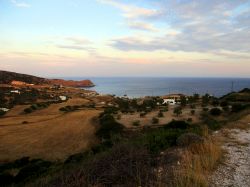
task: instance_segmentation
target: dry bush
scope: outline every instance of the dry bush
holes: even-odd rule
[[[214,140],[210,138],[203,142],[204,143],[190,145],[187,149],[184,150],[183,155],[178,168],[177,168],[173,171],[174,175],[174,180],[172,186],[183,187],[201,187],[205,186],[204,187],[208,186],[207,177],[209,173],[210,172],[214,169],[221,158],[222,156],[222,151],[220,145],[217,144]]]
[[[250,125],[249,124],[238,121],[234,122],[233,122],[228,125],[227,128],[232,129],[237,129],[246,130],[250,128]]]
[[[154,186],[154,182],[156,181],[156,177],[154,173],[151,165],[152,160],[150,155],[146,149],[142,148],[134,147],[130,145],[120,145],[114,147],[111,151],[97,156],[82,164],[81,168],[77,170],[73,170],[72,172],[67,171],[51,183],[51,186],[73,186],[77,187],[84,186],[142,186]]]

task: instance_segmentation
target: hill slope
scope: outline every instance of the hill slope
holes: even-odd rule
[[[16,72],[2,71],[0,69],[0,84],[11,84],[12,81],[19,81],[24,82],[30,84],[44,84],[61,85],[71,87],[91,87],[95,85],[89,80],[74,81],[72,80],[54,79],[48,79],[34,76],[25,74],[15,73]]]
[[[9,84],[13,81],[15,80],[16,81],[20,81],[25,82],[31,84],[42,84],[49,83],[47,79],[34,76],[30,75],[22,74],[13,72],[5,71],[1,71],[0,69],[0,84]]]

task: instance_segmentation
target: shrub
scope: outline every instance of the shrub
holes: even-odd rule
[[[26,114],[31,113],[33,110],[30,108],[25,108],[24,111]]]
[[[151,129],[141,137],[140,138],[138,142],[139,145],[143,145],[147,147],[147,148],[151,153],[156,154],[163,150],[164,150],[172,146],[176,145],[176,140],[183,132],[183,130],[179,129],[168,129],[161,128],[153,130]]]
[[[34,106],[33,104],[30,108],[33,110],[37,110],[38,108],[38,106],[34,104]]]
[[[175,115],[176,113],[176,116],[180,116],[178,115],[182,114],[182,108],[180,107],[177,107],[173,109],[175,110],[173,111]]]
[[[190,111],[192,116],[193,115],[195,114],[195,110],[192,110]]]
[[[222,109],[226,112],[228,112],[230,110],[229,106],[223,106]]]
[[[66,159],[64,163],[66,164],[71,163],[71,164],[74,163],[78,163],[83,160],[90,157],[92,155],[91,152],[86,152],[82,153],[78,153],[70,156]]]
[[[16,176],[15,178],[15,182],[21,182],[26,181],[35,177],[37,177],[42,174],[46,172],[48,170],[52,163],[47,161],[39,160],[33,160],[27,165],[20,169],[20,170]]]
[[[117,116],[117,120],[120,120],[121,119],[121,115],[119,113]]]
[[[194,120],[192,118],[188,118],[187,121],[188,122],[190,123]]]
[[[10,175],[12,174],[6,173],[0,173],[0,178],[1,184],[0,185],[3,186],[7,186],[13,183],[14,181],[14,176]]]
[[[212,105],[216,107],[217,106],[220,104],[218,99],[213,99],[212,104]]]
[[[133,122],[133,126],[139,126],[140,125],[140,121],[138,120]]]
[[[156,177],[152,167],[151,166],[152,159],[149,153],[146,149],[142,147],[138,147],[124,144],[125,145],[117,145],[107,152],[97,155],[83,164],[82,168],[71,172],[67,171],[64,175],[51,182],[56,186],[148,186],[148,184],[153,183],[150,181],[155,181]]]
[[[249,105],[241,104],[233,104],[232,107],[232,112],[235,112],[236,113],[241,111],[247,108],[248,106]]]
[[[0,111],[0,116],[2,116],[6,114],[6,112],[1,110]]]
[[[140,112],[140,117],[145,117],[147,113],[145,112],[141,113]]]
[[[209,110],[207,107],[203,107],[203,111],[206,112]]]
[[[59,108],[60,111],[66,112],[68,110],[64,107]]]
[[[97,130],[96,135],[101,138],[108,139],[110,138],[112,134],[118,134],[122,132],[124,127],[123,125],[115,121],[114,117],[112,115],[108,114],[101,114],[100,117],[100,128]]]
[[[228,106],[228,102],[226,101],[222,101],[220,104],[221,108],[222,107]]]
[[[185,107],[187,103],[187,100],[185,96],[181,96],[180,98],[181,106]]]
[[[119,109],[116,107],[108,107],[104,109],[104,113],[107,114],[117,114],[117,113]]]
[[[178,121],[174,120],[172,121],[163,127],[166,129],[170,129],[168,128],[175,129],[186,129],[190,127],[190,124],[184,121]]]
[[[193,104],[191,104],[190,107],[191,109],[195,109],[197,107]]]
[[[177,142],[176,140],[178,146],[188,146],[195,143],[202,143],[204,142],[204,138],[201,137],[201,136],[194,133],[185,133],[183,134],[179,137],[177,138]]]
[[[152,118],[152,123],[154,124],[158,124],[159,123],[159,119],[155,117]]]
[[[160,118],[165,116],[164,115],[162,111],[161,110],[158,114],[159,119]]]
[[[202,104],[203,106],[207,106],[210,100],[210,98],[209,94],[204,94],[206,95],[202,96]]]
[[[165,107],[160,110],[163,112],[168,112],[168,107]]]
[[[213,108],[210,110],[210,114],[214,116],[218,116],[223,112],[218,108]]]
[[[221,124],[216,120],[210,116],[206,114],[202,114],[202,117],[201,115],[203,123],[207,125],[209,129],[213,130],[217,130],[221,128]]]

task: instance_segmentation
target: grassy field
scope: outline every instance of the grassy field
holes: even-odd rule
[[[29,114],[22,114],[23,109],[28,106],[15,106],[5,117],[0,119],[0,162],[11,161],[25,156],[29,156],[33,158],[41,158],[49,160],[63,160],[72,154],[77,153],[86,149],[93,144],[95,144],[97,140],[94,134],[96,126],[93,118],[99,115],[101,111],[93,109],[85,109],[68,113],[59,112],[59,108],[69,105],[77,105],[86,104],[89,100],[77,98],[75,99],[71,99],[65,103],[53,104],[44,109],[35,111]],[[23,124],[24,121],[28,122],[27,124]]]
[[[163,117],[158,117],[159,110],[154,111],[150,112],[143,117],[140,117],[140,113],[138,112],[136,112],[132,114],[128,113],[129,114],[120,114],[120,118],[121,117],[118,121],[126,127],[128,128],[132,128],[134,127],[133,124],[134,121],[140,121],[140,125],[138,126],[151,126],[152,124],[152,118],[157,117],[159,120],[159,125],[164,125],[170,122],[174,119],[175,120],[182,120],[186,121],[189,118],[191,118],[193,123],[201,122],[200,121],[199,117],[202,110],[202,108],[200,107],[195,109],[195,115],[191,115],[191,110],[193,110],[189,107],[184,108],[181,115],[177,116],[173,113],[175,106],[169,106],[169,111],[165,112],[163,112]]]

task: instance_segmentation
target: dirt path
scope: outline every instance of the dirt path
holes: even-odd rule
[[[223,162],[211,177],[211,187],[250,187],[250,130],[236,129],[231,129],[226,131],[226,139],[223,147],[226,152],[225,159]],[[244,123],[249,126],[250,124],[249,122]]]

